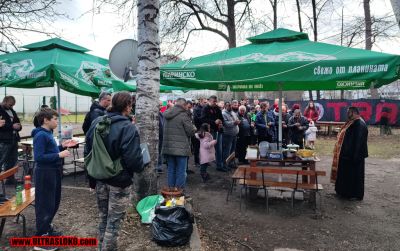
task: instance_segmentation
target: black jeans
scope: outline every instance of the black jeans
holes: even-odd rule
[[[241,162],[245,162],[246,160],[245,158],[248,145],[249,145],[251,140],[251,136],[240,136],[242,137],[237,137],[236,151],[236,155],[240,163]]]
[[[14,142],[6,143],[0,142],[0,168],[3,172],[12,168],[17,164],[18,158],[18,143],[19,142],[15,141]],[[12,176],[7,179],[9,180],[15,180],[14,176]]]
[[[193,151],[194,158],[194,162],[195,164],[199,164],[200,163],[199,158],[200,145],[200,141],[195,137],[192,137],[191,139]]]
[[[62,168],[61,166],[57,167],[52,168],[43,168],[37,167],[35,170],[35,203],[36,225],[36,235],[40,236],[41,235],[48,233],[51,229],[50,225],[53,219],[56,214],[60,204],[61,196],[61,188]]]

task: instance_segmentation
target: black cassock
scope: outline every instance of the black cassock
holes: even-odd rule
[[[368,135],[368,129],[365,123],[362,119],[358,119],[346,130],[344,139],[339,157],[339,162],[335,187],[336,193],[341,196],[349,198],[356,198],[362,200],[364,196],[364,187],[365,165],[365,159],[368,155],[367,141]]]

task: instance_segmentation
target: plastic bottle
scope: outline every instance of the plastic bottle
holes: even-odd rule
[[[22,186],[20,185],[18,185],[16,189],[16,204],[17,206],[22,204],[23,200],[22,195]]]
[[[30,175],[26,175],[24,178],[24,186],[25,190],[30,190],[31,188],[31,177]]]

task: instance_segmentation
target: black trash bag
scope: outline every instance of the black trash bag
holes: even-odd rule
[[[193,226],[194,220],[193,215],[187,211],[185,207],[178,206],[174,207],[163,208],[157,207],[155,210],[155,216],[152,222],[152,226],[151,227],[153,239],[158,245],[171,247],[176,246],[181,246],[187,244],[189,241],[193,230]]]

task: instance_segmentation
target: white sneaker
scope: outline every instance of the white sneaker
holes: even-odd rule
[[[59,249],[56,247],[49,247],[41,246],[39,247],[35,246],[33,250],[38,251],[55,251]]]

